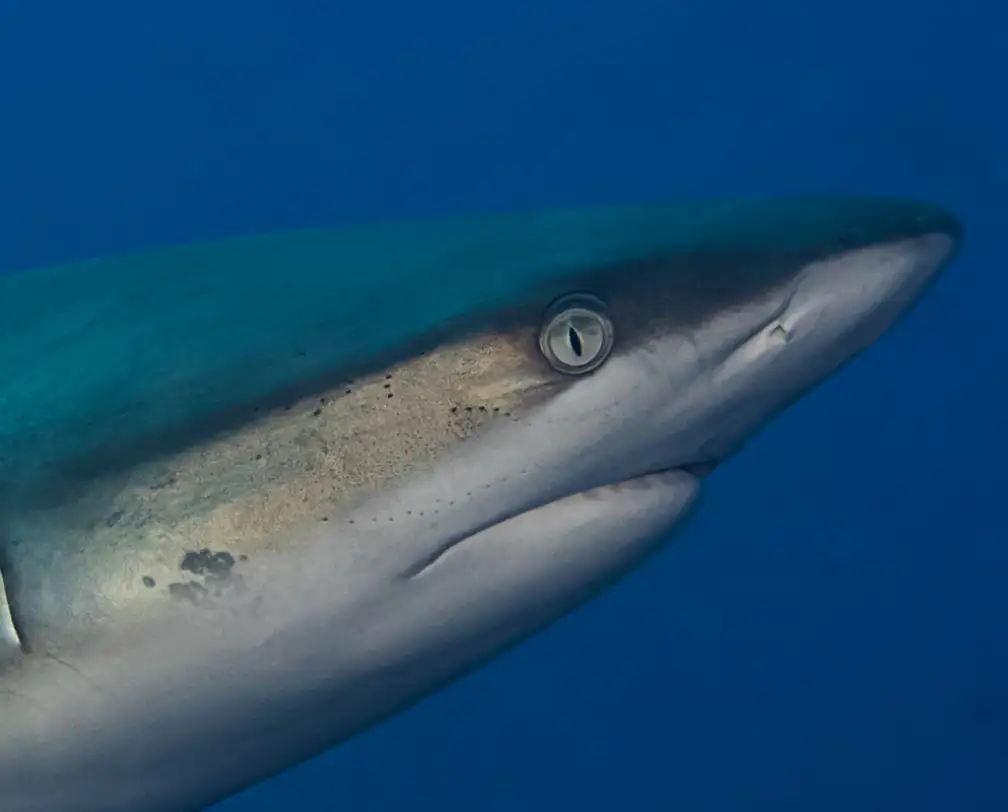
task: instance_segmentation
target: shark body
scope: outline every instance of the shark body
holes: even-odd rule
[[[957,250],[961,229],[953,215],[927,203],[873,198],[794,198],[540,212],[265,235],[22,272],[0,280],[0,809],[9,812],[188,812],[198,810],[353,736],[435,691],[577,607],[678,535],[700,497],[704,475],[739,450],[765,423],[870,344],[916,301]]]

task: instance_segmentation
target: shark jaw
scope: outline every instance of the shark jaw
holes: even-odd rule
[[[101,471],[76,481],[59,500],[9,508],[3,564],[13,655],[0,671],[0,805],[5,811],[156,812],[196,810],[338,743],[428,695],[569,612],[677,536],[700,498],[702,475],[735,453],[769,420],[873,342],[913,303],[954,253],[960,229],[951,216],[924,205],[859,201],[835,206],[807,202],[764,217],[709,216],[714,240],[676,252],[656,238],[567,270],[494,308],[474,307],[463,328],[369,368],[349,385],[334,377],[282,407],[258,407],[220,431]],[[653,213],[596,220],[533,218],[508,238],[516,254],[527,243],[531,265],[610,226],[620,239]],[[562,372],[542,355],[544,314],[558,298],[573,294],[586,301],[554,347]],[[602,304],[613,331],[607,357],[582,375],[569,372],[594,342],[591,301]],[[796,247],[790,236],[799,229],[816,234]]]

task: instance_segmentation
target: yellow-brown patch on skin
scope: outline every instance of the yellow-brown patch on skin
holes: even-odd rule
[[[340,512],[413,472],[500,420],[516,419],[538,400],[535,393],[558,378],[539,357],[533,328],[512,333],[479,337],[423,354],[366,378],[354,380],[262,415],[224,435],[94,483],[87,492],[57,508],[21,518],[13,530],[20,542],[56,544],[72,568],[83,568],[76,598],[61,613],[69,626],[120,608],[165,599],[170,583],[187,580],[179,565],[187,551],[226,551],[236,562],[288,541],[298,527],[323,521],[340,522]]]

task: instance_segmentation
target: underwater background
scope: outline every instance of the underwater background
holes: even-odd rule
[[[217,806],[213,812],[276,810],[684,810],[1008,810],[1008,534],[1005,530],[1008,382],[1008,107],[1003,86],[1008,73],[1008,6],[989,0],[854,0],[844,3],[636,0],[512,0],[508,3],[147,0],[0,0],[0,272],[103,254],[250,232],[402,217],[736,194],[871,192],[922,197],[952,208],[966,223],[965,249],[929,297],[875,347],[768,427],[750,447],[711,476],[704,508],[680,541],[604,596],[464,681],[350,743]]]

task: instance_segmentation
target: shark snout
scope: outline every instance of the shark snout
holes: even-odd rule
[[[706,417],[692,426],[691,435],[704,439],[690,455],[691,470],[703,476],[714,467],[705,460],[721,460],[738,450],[755,429],[872,344],[910,309],[952,259],[961,241],[961,227],[956,219],[942,210],[922,204],[918,210],[902,211],[904,227],[892,231],[900,235],[833,252],[807,264],[782,291],[775,310],[761,319],[759,328],[713,369],[709,385],[701,390]]]
[[[808,266],[798,280],[786,309],[770,326],[774,339],[790,342],[801,337],[808,345],[807,349],[839,362],[870,345],[911,307],[948,264],[959,246],[961,232],[955,220],[950,220],[947,228],[872,246],[833,256]]]

